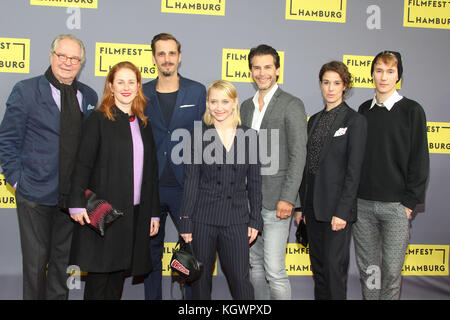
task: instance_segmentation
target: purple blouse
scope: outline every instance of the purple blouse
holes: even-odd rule
[[[142,181],[143,174],[144,154],[144,148],[140,130],[139,126],[139,122],[135,116],[131,122],[130,120],[130,126],[132,138],[133,148],[133,155],[134,185],[134,205],[140,204],[140,197]],[[69,208],[70,214],[77,214],[87,210],[84,208]]]

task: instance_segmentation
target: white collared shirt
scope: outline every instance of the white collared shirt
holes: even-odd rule
[[[390,111],[395,103],[396,103],[402,99],[403,97],[395,90],[391,96],[384,102],[381,104],[378,103],[376,99],[376,94],[374,97],[372,101],[371,106],[369,109],[370,111],[375,104],[379,106],[383,106],[387,108],[388,111]]]
[[[264,100],[264,105],[260,112],[258,98],[259,100],[259,90],[256,92],[253,98],[254,108],[255,106],[253,115],[251,128],[257,131],[259,131],[261,124],[262,121],[264,117],[267,107],[271,100],[274,94],[278,88],[278,84],[276,82],[275,84],[269,92],[265,95]]]

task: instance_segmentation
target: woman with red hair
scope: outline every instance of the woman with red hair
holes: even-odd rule
[[[146,99],[142,92],[142,81],[139,69],[130,62],[120,62],[111,68],[106,79],[101,105],[93,112],[84,125],[82,138],[78,152],[78,156],[73,178],[70,205],[71,218],[78,223],[74,229],[70,263],[79,266],[81,270],[88,272],[84,294],[84,299],[105,299],[112,300],[121,298],[125,276],[129,274],[134,276],[147,274],[151,269],[151,259],[149,249],[149,239],[159,231],[159,205],[156,151],[150,123],[144,114]],[[117,210],[122,211],[124,215],[113,222],[102,236],[88,226],[90,222],[86,208],[85,189],[92,190],[99,198],[107,201]]]

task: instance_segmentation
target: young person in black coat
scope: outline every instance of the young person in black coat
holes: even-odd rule
[[[148,274],[152,269],[150,253],[148,249],[150,236],[157,234],[159,227],[159,214],[158,175],[156,153],[150,122],[144,114],[146,103],[142,90],[141,72],[130,62],[120,62],[111,69],[106,79],[103,98],[99,107],[86,121],[84,128],[73,178],[70,206],[71,218],[78,223],[74,231],[70,262],[88,273],[86,280],[84,299],[105,299],[112,300],[121,298],[125,276],[129,273],[134,276]],[[98,197],[107,201],[115,208],[124,212],[124,216],[117,219],[107,228],[103,237],[87,225],[90,221],[85,209],[86,203],[84,192],[87,188],[92,190]]]
[[[201,137],[197,136],[195,128],[192,141],[193,151],[191,159],[192,163],[185,163],[184,187],[180,218],[180,234],[187,243],[192,241],[195,254],[204,264],[204,271],[199,279],[192,284],[192,299],[211,300],[212,275],[217,251],[222,268],[230,286],[231,294],[234,299],[254,300],[254,290],[249,277],[249,246],[256,238],[263,225],[261,214],[262,202],[260,166],[258,157],[257,134],[254,130],[241,126],[238,101],[236,89],[230,82],[220,80],[212,83],[207,92],[207,108],[203,118],[206,125],[202,131],[206,130]],[[200,147],[196,147],[199,140],[201,140]]]
[[[349,107],[344,101],[344,97],[352,83],[351,75],[344,63],[337,61],[333,61],[323,65],[319,73],[322,94],[326,105],[325,109],[312,116],[308,123],[307,159],[300,189],[300,194],[302,207],[301,212],[296,212],[294,218],[297,223],[303,218],[306,224],[309,242],[311,264],[315,286],[315,299],[346,299],[347,278],[352,224],[356,221],[356,197],[358,188],[366,141],[367,124],[365,118]]]

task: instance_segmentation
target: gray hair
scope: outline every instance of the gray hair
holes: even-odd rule
[[[85,47],[82,41],[73,35],[71,34],[60,34],[52,41],[50,49],[50,54],[56,53],[55,52],[55,50],[60,41],[64,39],[70,39],[78,43],[81,49],[81,63],[84,63],[86,54],[85,53]]]

